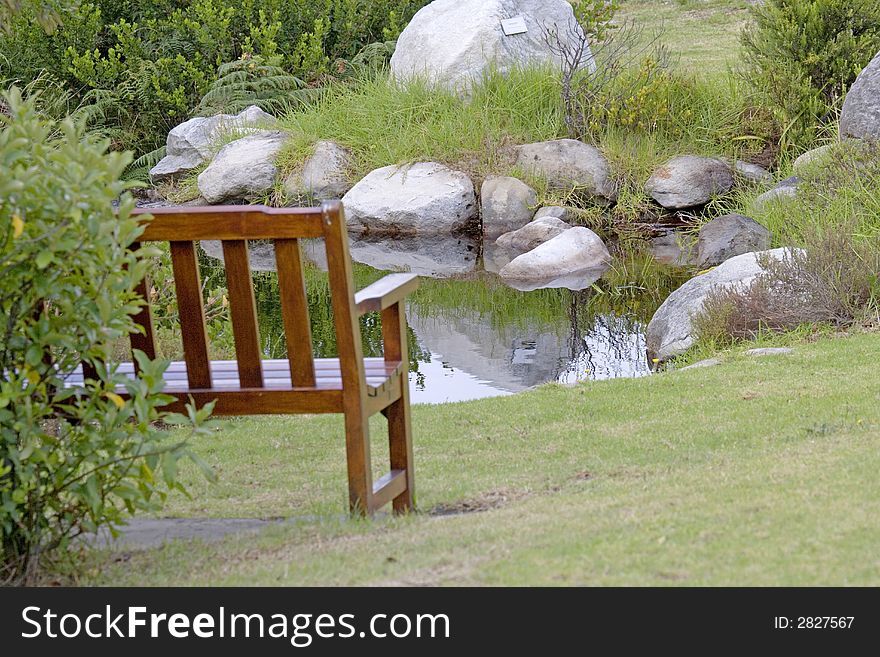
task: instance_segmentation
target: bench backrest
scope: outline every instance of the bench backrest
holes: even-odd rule
[[[189,388],[204,390],[212,387],[205,314],[195,241],[220,240],[222,244],[237,365],[241,388],[264,388],[256,305],[247,244],[248,240],[269,240],[274,243],[282,314],[292,381],[295,387],[315,388],[316,382],[308,307],[299,239],[323,238],[326,246],[332,307],[340,361],[343,389],[353,390],[363,387],[365,380],[360,333],[344,213],[340,201],[325,202],[320,208],[271,208],[263,206],[227,206],[144,209],[135,213],[153,215],[139,241],[146,242],[169,242]],[[131,335],[131,346],[155,359],[157,352],[151,308],[148,302],[135,319],[145,333]],[[138,292],[149,302],[150,283],[145,279]]]

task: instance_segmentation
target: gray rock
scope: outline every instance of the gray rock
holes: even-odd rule
[[[794,353],[794,350],[790,348],[757,348],[746,351],[745,355],[753,357],[763,357],[785,355],[790,355]]]
[[[481,188],[480,200],[481,206],[482,230],[484,239],[493,240],[504,234],[521,228],[532,220],[537,204],[537,192],[517,178],[493,176],[486,179]]]
[[[733,176],[730,166],[722,160],[691,155],[684,155],[672,159],[654,172],[645,185],[646,191],[663,207],[669,209],[681,209],[703,205],[716,196],[728,192],[733,186]]]
[[[521,251],[501,246],[497,242],[484,242],[482,249],[482,269],[487,272],[498,274],[501,269],[522,253]]]
[[[697,260],[700,266],[712,266],[720,264],[732,257],[746,253],[765,250],[770,247],[771,235],[767,228],[750,218],[742,215],[730,214],[715,219],[701,227],[697,244],[698,252]]]
[[[150,172],[151,180],[155,183],[181,176],[195,169],[213,157],[217,150],[217,142],[223,135],[235,132],[243,135],[273,126],[276,122],[275,118],[255,106],[251,106],[237,115],[222,114],[209,117],[199,117],[191,119],[175,127],[169,132],[166,143],[166,155]]]
[[[419,10],[399,37],[391,63],[391,73],[401,82],[419,78],[459,93],[468,93],[474,83],[494,69],[504,74],[516,68],[545,65],[560,69],[562,61],[557,51],[549,46],[545,34],[551,29],[567,47],[573,48],[584,34],[576,21],[570,4],[562,0],[436,0]],[[528,32],[505,36],[501,21],[519,16],[524,19]],[[581,67],[595,68],[588,46],[579,63]]]
[[[673,266],[687,266],[696,264],[695,243],[692,234],[680,232],[673,228],[659,229],[659,234],[649,239],[648,248],[653,258],[662,264]]]
[[[857,138],[875,141],[880,139],[880,54],[879,52],[859,75],[847,94],[840,116],[840,134],[842,138]]]
[[[539,209],[534,216],[534,220],[542,219],[548,217],[553,217],[561,220],[565,222],[571,221],[570,215],[572,214],[569,208],[561,206],[546,206]]]
[[[529,251],[554,238],[572,227],[568,224],[552,215],[538,218],[519,229],[505,234],[499,237],[496,242],[499,246],[521,252]]]
[[[500,276],[508,282],[518,282],[527,284],[517,289],[540,287],[567,287],[578,286],[571,289],[583,289],[587,287],[606,271],[612,259],[602,239],[592,231],[582,226],[569,229],[532,250],[515,258],[499,272]]]
[[[712,358],[699,361],[693,364],[682,368],[677,371],[687,371],[687,370],[704,368],[718,366],[716,365],[721,365],[723,361],[717,358]]]
[[[751,182],[761,183],[771,181],[772,175],[766,168],[740,160],[736,160],[734,164],[734,168],[737,174],[742,178]]]
[[[796,197],[797,193],[797,188],[802,180],[796,176],[792,176],[778,183],[777,186],[761,195],[756,198],[753,203],[753,208],[758,211],[764,210],[770,203],[776,203],[785,201]]]
[[[291,198],[304,198],[319,201],[341,198],[353,186],[348,177],[351,163],[350,151],[332,141],[320,141],[315,144],[314,152],[304,163],[301,171],[294,171],[285,182],[285,189]]]
[[[518,150],[517,166],[524,170],[545,178],[551,188],[567,190],[574,188],[600,200],[616,200],[617,194],[610,176],[610,171],[607,161],[598,149],[577,140],[569,139],[562,139],[521,146]]]
[[[274,186],[277,174],[275,159],[285,142],[285,134],[278,131],[266,131],[231,142],[222,148],[205,171],[198,176],[198,188],[200,193],[210,205],[230,200],[248,200],[269,192]]]
[[[353,187],[343,198],[350,231],[361,233],[396,234],[452,234],[474,228],[479,216],[473,183],[465,173],[453,170],[441,164],[428,162],[404,166],[388,166],[373,171]]]
[[[809,165],[822,159],[827,156],[833,144],[827,144],[808,151],[799,156],[794,162],[792,166],[794,173],[801,173]]]
[[[647,329],[647,347],[650,358],[662,361],[683,353],[693,345],[695,338],[692,321],[693,317],[702,311],[705,301],[710,292],[718,288],[745,287],[763,271],[759,261],[759,253],[748,253],[731,258],[719,266],[690,280],[670,295],[654,315]],[[784,248],[761,252],[771,257],[782,259],[788,251]]]

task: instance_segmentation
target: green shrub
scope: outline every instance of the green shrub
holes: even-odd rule
[[[825,157],[798,173],[801,179],[796,197],[780,199],[757,207],[747,199],[734,209],[754,218],[769,229],[778,245],[800,244],[817,232],[847,228],[860,241],[880,242],[880,149],[877,145],[851,140],[835,144]]]
[[[134,204],[119,177],[131,157],[106,151],[108,144],[86,141],[71,121],[56,123],[42,119],[14,88],[7,99],[10,116],[0,116],[0,327],[0,468],[0,582],[29,580],[38,565],[80,533],[117,525],[138,509],[155,508],[167,490],[180,487],[175,476],[179,458],[193,456],[185,443],[153,428],[156,420],[186,421],[160,412],[168,398],[160,395],[164,362],[151,362],[140,354],[141,375],[131,381],[118,373],[110,356],[113,343],[136,330],[132,317],[140,305],[134,288],[146,271],[150,250],[131,248],[143,228],[131,214]],[[65,380],[82,361],[94,367],[97,374],[82,387],[64,388]],[[204,430],[199,425],[210,409],[190,413],[194,431]],[[125,400],[114,391],[123,384],[130,398]],[[121,197],[117,215],[111,203]]]
[[[46,72],[76,94],[80,102],[94,107],[92,114],[97,124],[108,128],[117,148],[132,149],[140,155],[160,148],[169,129],[199,111],[215,110],[214,104],[199,104],[230,71],[223,66],[258,59],[275,71],[250,78],[255,103],[268,105],[287,95],[292,80],[321,84],[370,44],[392,40],[426,0],[192,0],[147,0],[143,2],[93,1],[73,4],[60,14],[64,22],[49,34],[45,30],[35,5],[27,5],[10,21],[8,30],[0,33],[0,79],[14,80],[26,84]],[[288,79],[281,85],[271,85],[280,75]]]
[[[751,8],[753,23],[743,31],[746,76],[756,90],[763,94],[776,114],[783,138],[783,151],[795,145],[802,151],[827,129],[831,130],[842,99],[860,71],[880,49],[880,4],[875,0],[767,0]]]
[[[820,228],[808,235],[802,248],[792,250],[782,259],[766,257],[762,263],[764,271],[746,287],[720,288],[710,293],[701,312],[694,319],[696,333],[701,341],[720,346],[726,346],[736,341],[753,339],[764,333],[789,331],[803,325],[830,325],[837,328],[846,328],[856,324],[875,325],[880,319],[880,248],[876,242],[859,240],[850,226]]]

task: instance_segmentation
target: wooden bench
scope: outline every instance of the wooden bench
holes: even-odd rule
[[[169,242],[170,246],[185,361],[171,363],[167,371],[165,392],[176,400],[168,409],[181,412],[191,396],[199,407],[215,400],[214,415],[235,415],[344,413],[350,510],[356,514],[370,514],[391,501],[395,512],[405,512],[413,508],[414,480],[408,384],[407,329],[403,305],[404,297],[419,285],[416,275],[391,274],[355,295],[345,219],[341,202],[326,202],[318,209],[277,209],[260,206],[241,206],[153,209],[141,212],[153,215],[140,241]],[[222,240],[236,361],[210,361],[202,293],[195,241]],[[283,324],[288,347],[287,360],[262,359],[254,291],[248,255],[247,240],[272,240],[275,250]],[[299,239],[323,237],[326,247],[331,297],[339,357],[335,359],[314,359]],[[390,449],[390,473],[373,483],[368,418],[380,412],[387,417]],[[381,312],[384,358],[363,358],[359,318],[370,311]],[[146,304],[136,318],[145,333],[131,335],[131,347],[155,358],[157,354],[151,308]],[[137,366],[128,362],[119,369],[133,376]],[[80,370],[68,383],[82,386],[83,374]],[[146,299],[150,282],[146,279],[138,290]]]

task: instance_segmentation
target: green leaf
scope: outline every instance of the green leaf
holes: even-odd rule
[[[53,262],[54,258],[54,254],[50,251],[42,251],[37,254],[35,261],[37,268],[41,269],[45,269],[49,264]]]

